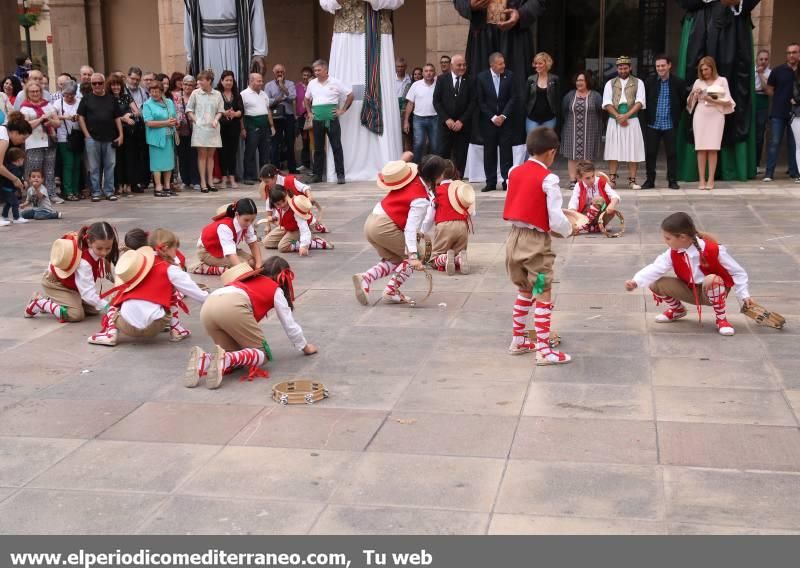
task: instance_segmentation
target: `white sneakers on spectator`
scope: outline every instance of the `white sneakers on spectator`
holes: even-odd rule
[[[57,204],[63,204],[64,202],[64,200],[58,196],[55,196],[51,198],[52,203]]]
[[[768,183],[773,181],[773,178],[772,178],[768,176],[763,178],[762,182]]]
[[[14,224],[23,224],[28,223],[28,220],[21,217],[19,219],[11,220],[5,217],[4,216],[0,222],[0,226],[7,226],[13,223]]]
[[[0,220],[0,226],[7,226],[11,224],[11,223],[7,218],[3,218],[1,219]]]
[[[29,222],[28,220],[22,217],[18,218],[20,219],[16,219],[11,222],[14,224],[24,224]]]

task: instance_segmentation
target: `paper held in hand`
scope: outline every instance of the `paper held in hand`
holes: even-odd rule
[[[489,0],[489,3],[487,7],[487,23],[496,25],[501,24],[507,21],[508,15],[506,11],[507,5],[507,0]]]

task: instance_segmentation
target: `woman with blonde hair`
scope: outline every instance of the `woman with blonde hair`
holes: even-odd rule
[[[693,114],[692,121],[699,176],[699,190],[712,190],[714,186],[718,155],[721,145],[725,123],[725,115],[732,113],[735,107],[726,78],[719,76],[715,60],[708,55],[700,59],[697,68],[697,77],[687,101],[687,110]],[[706,165],[708,165],[708,174],[706,177]]]
[[[558,123],[560,107],[560,90],[558,77],[550,72],[553,65],[553,58],[547,52],[539,52],[533,57],[532,66],[535,71],[527,80],[526,132],[529,132],[535,128],[545,126],[555,129]]]
[[[214,77],[213,71],[209,69],[200,72],[197,76],[198,87],[191,95],[185,109],[186,114],[193,125],[191,139],[191,145],[197,149],[198,155],[198,167],[201,187],[200,191],[204,193],[218,190],[212,183],[213,178],[214,156],[216,149],[222,147],[220,120],[224,111],[224,101],[220,92],[212,88]]]

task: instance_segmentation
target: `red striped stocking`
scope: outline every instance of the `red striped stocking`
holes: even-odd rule
[[[432,264],[440,271],[445,271],[447,260],[447,254],[441,254],[434,258]]]
[[[531,307],[533,303],[533,299],[518,293],[513,309],[513,314],[512,323],[513,327],[512,336],[512,345],[527,347],[533,347],[533,343],[527,336],[526,329],[527,321]]]
[[[568,361],[570,357],[561,352],[554,350],[550,345],[550,333],[553,304],[548,302],[536,301],[534,309],[534,322],[536,333],[537,363],[554,364]]]
[[[727,323],[726,316],[726,288],[719,277],[715,277],[710,286],[706,289],[706,293],[711,303],[716,315],[717,322],[724,321]]]
[[[376,280],[388,276],[398,265],[387,260],[383,260],[363,274],[363,280],[362,285],[367,293],[369,290],[369,285]]]
[[[309,249],[318,249],[322,250],[327,249],[333,249],[334,247],[332,243],[330,243],[324,239],[318,237],[314,237],[311,241]]]
[[[44,298],[40,297],[36,294],[25,308],[25,317],[33,317],[40,313],[49,313],[55,317],[60,321],[64,321],[64,317],[66,309],[49,298],[45,297]]]
[[[203,263],[199,263],[191,272],[195,274],[206,275],[212,275],[216,276],[220,275],[228,269],[225,267],[220,267],[207,265]]]
[[[401,302],[404,296],[399,290],[403,283],[411,277],[413,271],[409,266],[407,261],[402,261],[394,270],[394,274],[393,274],[384,290],[384,295],[392,298]]]
[[[232,352],[226,352],[224,356],[223,367],[223,374],[228,374],[237,368],[246,366],[251,368],[251,372],[259,367],[265,362],[266,358],[264,351],[260,349],[252,348],[246,348],[241,350]]]

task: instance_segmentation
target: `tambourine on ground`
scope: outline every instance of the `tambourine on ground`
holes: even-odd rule
[[[605,220],[606,213],[602,211],[598,217],[598,227],[603,234],[608,238],[614,238],[621,237],[625,231],[625,221],[624,216],[621,211],[614,211],[611,218],[607,224]],[[609,224],[615,219],[619,220],[617,229],[609,228]]]
[[[741,306],[741,313],[755,321],[758,325],[767,326],[776,329],[783,329],[786,323],[785,318],[776,312],[771,311],[760,305],[754,302],[749,307]]]
[[[303,404],[310,405],[329,397],[329,393],[326,387],[320,381],[304,380],[293,380],[280,383],[273,386],[272,391],[272,399],[282,405],[290,405]]]

